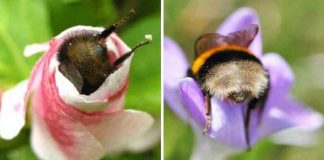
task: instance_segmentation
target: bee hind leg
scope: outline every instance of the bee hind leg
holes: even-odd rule
[[[206,107],[205,105],[206,109],[206,125],[204,129],[203,130],[203,134],[207,133],[209,131],[211,124],[211,115],[210,117],[211,109],[211,104],[210,97],[211,99],[210,95],[207,94],[205,97]]]
[[[251,145],[250,142],[250,119],[251,113],[254,108],[254,105],[253,107],[250,103],[247,107],[246,116],[245,114],[244,122],[245,138],[248,149],[246,150],[250,150]]]

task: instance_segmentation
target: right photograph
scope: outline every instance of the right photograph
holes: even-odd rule
[[[164,0],[164,26],[163,65],[164,115],[164,159],[169,160],[177,159],[206,160],[302,160],[306,159],[321,160],[324,156],[324,131],[323,127],[324,119],[323,115],[324,111],[323,99],[324,93],[324,47],[322,43],[324,39],[324,33],[322,29],[324,25],[324,2],[312,0],[308,1],[277,0],[273,1],[259,1],[255,0],[243,1],[207,0],[202,1],[190,0],[182,0],[178,1]]]

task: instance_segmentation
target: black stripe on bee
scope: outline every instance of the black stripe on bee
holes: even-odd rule
[[[204,83],[205,79],[204,80],[205,75],[209,72],[210,69],[216,65],[218,65],[229,62],[238,61],[252,61],[262,65],[261,61],[259,59],[252,55],[243,51],[233,50],[223,50],[210,56],[205,62],[199,70],[197,75],[199,80],[202,81],[199,83]]]

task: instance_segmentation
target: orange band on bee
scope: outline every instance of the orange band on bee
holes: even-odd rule
[[[221,45],[223,46],[218,46],[214,48],[208,50],[199,55],[194,61],[192,67],[192,71],[194,75],[196,75],[201,67],[202,67],[208,58],[213,55],[217,54],[221,51],[227,50],[240,51],[245,52],[245,53],[253,55],[248,49],[248,48],[236,45]]]

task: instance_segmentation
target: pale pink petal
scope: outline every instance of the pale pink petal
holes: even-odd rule
[[[43,120],[43,115],[38,112],[36,108],[32,111],[32,128],[31,141],[32,147],[38,158],[43,159],[55,159],[59,160],[78,159],[90,160],[91,159],[98,159],[102,157],[105,153],[105,149],[100,143],[93,135],[89,133],[85,126],[81,123],[77,121],[72,118],[58,119],[56,123],[63,124],[60,128],[55,128],[54,131],[50,128],[54,126],[49,126],[47,122]],[[67,136],[67,138],[62,137],[61,139],[57,139],[59,135],[63,136]],[[52,115],[54,116],[57,114],[53,113]]]
[[[1,104],[0,121],[0,135],[5,139],[11,139],[18,135],[21,129],[25,125],[25,121],[27,106],[27,102],[30,94],[38,87],[40,83],[42,78],[43,72],[42,68],[44,67],[44,57],[42,57],[35,65],[33,69],[29,80],[20,83],[13,89],[6,92],[10,93],[8,97],[3,95],[1,98]],[[12,115],[16,113],[18,115]],[[8,129],[9,126],[12,129]]]
[[[141,135],[136,137],[133,141],[130,141],[127,145],[127,150],[133,153],[142,153],[151,149],[158,144],[161,140],[161,122],[157,119],[159,121],[155,121],[154,125],[148,131]]]
[[[34,152],[40,160],[41,159],[51,159],[66,160],[67,158],[64,154],[59,148],[58,144],[56,142],[52,137],[48,131],[46,126],[39,116],[36,114],[31,114],[33,115],[32,124],[33,125],[31,133],[31,146]]]
[[[55,75],[55,83],[60,85],[56,85],[58,90],[59,95],[66,104],[77,107],[77,108],[90,113],[90,112],[99,111],[105,109],[108,103],[112,103],[113,101],[111,97],[115,96],[126,90],[128,83],[128,74],[131,63],[131,57],[124,62],[124,64],[118,70],[109,76],[98,90],[93,93],[89,95],[84,95],[79,93],[73,84],[56,68]],[[120,103],[119,107],[123,104],[123,100],[120,101],[115,103]]]
[[[48,127],[55,127],[55,125],[50,125],[37,117],[42,114],[35,114],[33,121],[32,145],[34,150],[40,158],[47,159],[81,159],[86,160],[99,159],[107,153],[116,153],[127,148],[127,144],[135,138],[147,131],[153,123],[153,118],[149,115],[147,113],[133,110],[123,110],[107,116],[100,120],[96,120],[91,122],[83,122],[77,121],[71,117],[72,118],[65,117],[65,119],[58,119],[58,123],[62,122],[61,128],[57,128],[48,130]],[[68,138],[64,137],[68,135]]]
[[[51,47],[47,54],[47,62],[50,67],[45,70],[51,73],[55,74],[55,81],[58,92],[59,95],[66,104],[77,108],[89,113],[102,110],[106,108],[108,103],[112,103],[117,104],[113,106],[122,106],[124,99],[124,94],[120,94],[121,92],[125,92],[128,82],[128,77],[129,69],[131,64],[132,56],[126,60],[120,68],[108,77],[105,81],[96,91],[89,95],[84,95],[79,93],[73,84],[65,77],[61,73],[58,69],[59,62],[57,60],[56,56],[58,48],[62,42],[65,37],[75,32],[79,32],[82,30],[87,30],[102,31],[104,28],[99,28],[83,26],[76,26],[78,27],[73,27],[63,32],[54,39],[51,43]],[[115,54],[113,57],[117,58],[126,53],[131,49],[120,39],[116,33],[112,33],[106,40],[107,49],[110,54]],[[121,107],[114,108],[110,106],[108,110],[115,111]],[[114,97],[118,95],[123,95],[117,101]]]
[[[119,111],[115,112],[109,111],[109,113],[104,111],[88,113],[66,104],[59,98],[53,76],[48,76],[46,72],[44,76],[49,78],[42,81],[41,85],[46,87],[41,87],[34,93],[32,104],[35,109],[33,114],[37,114],[40,118],[50,136],[51,136],[61,152],[67,157],[75,159],[90,157],[98,159],[107,152],[119,151],[125,148],[125,140],[145,131],[142,130],[149,127],[148,123],[152,124],[152,119],[147,113],[132,111]],[[114,107],[121,104],[108,103],[107,108]],[[131,133],[119,133],[130,129]],[[119,135],[126,136],[122,139],[117,139]],[[118,95],[117,100],[124,96]],[[38,148],[34,146],[35,151],[39,150]],[[119,132],[117,135],[116,137],[115,132]],[[111,146],[110,142],[115,144]],[[48,153],[39,153],[43,155]],[[118,125],[116,126],[109,126],[111,125]]]
[[[146,132],[152,126],[153,122],[153,118],[148,114],[144,112],[133,110],[127,109],[129,110],[123,110],[112,114],[104,119],[101,123],[94,125],[91,124],[87,125],[88,130],[101,142],[105,149],[107,153],[115,153],[124,150],[128,143],[129,142],[133,141],[134,138],[136,138]]]
[[[18,135],[20,131],[20,129],[24,126],[25,122],[25,106],[27,102],[26,102],[24,98],[27,92],[28,81],[23,81],[14,88],[7,91],[3,93],[1,101],[0,122],[0,136],[5,139],[11,139]]]
[[[29,45],[28,44],[25,48],[23,53],[25,57],[29,57],[37,53],[47,51],[49,49],[49,45],[47,41],[46,43],[38,43]]]

